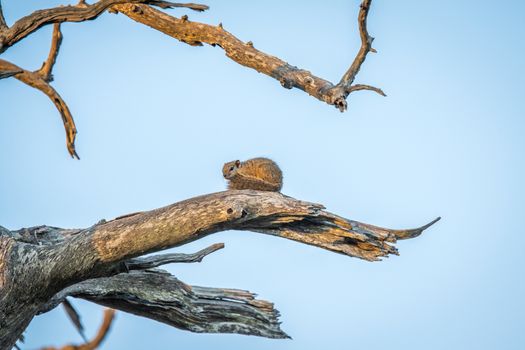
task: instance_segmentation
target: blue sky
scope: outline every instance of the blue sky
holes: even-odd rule
[[[0,80],[0,156],[3,166],[0,178],[0,225],[13,229],[43,224],[78,228],[130,212],[155,208],[193,196],[225,189],[220,169],[225,161],[261,156],[273,157],[284,171],[284,194],[324,204],[330,211],[360,221],[392,228],[416,227],[440,215],[443,219],[419,238],[398,243],[401,255],[378,263],[365,262],[285,240],[248,232],[221,232],[175,250],[190,253],[218,241],[227,246],[198,264],[172,265],[166,268],[188,284],[247,289],[274,303],[282,314],[283,328],[294,340],[270,340],[247,336],[193,334],[120,312],[103,349],[247,349],[387,349],[521,349],[524,343],[525,285],[523,274],[525,171],[523,157],[525,128],[523,94],[525,41],[524,2],[511,0],[502,4],[486,1],[375,1],[369,15],[369,29],[378,53],[369,56],[355,82],[380,86],[388,95],[387,99],[366,91],[350,95],[348,111],[343,114],[300,91],[283,89],[277,81],[231,62],[218,47],[189,47],[119,15],[106,14],[92,22],[62,25],[64,40],[54,72],[55,86],[73,111],[78,131],[77,146],[81,161],[70,160],[65,147],[63,128],[57,111],[45,96],[13,79]],[[170,10],[173,15],[189,14],[191,20],[214,24],[222,22],[227,30],[260,49],[334,82],[340,80],[359,47],[356,19],[359,1],[303,2],[259,2],[207,1],[212,9],[202,14]],[[26,333],[26,349],[81,341],[60,308],[35,318]],[[1,56],[27,69],[37,69],[48,54],[51,27],[36,32]],[[39,8],[59,5],[61,1],[2,1],[8,23]],[[101,320],[101,307],[73,299],[81,312],[89,335],[94,334]]]

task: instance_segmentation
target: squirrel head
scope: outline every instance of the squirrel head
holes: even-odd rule
[[[239,160],[235,160],[224,164],[223,169],[223,175],[225,179],[231,179],[236,174],[238,169],[239,169],[241,164]]]

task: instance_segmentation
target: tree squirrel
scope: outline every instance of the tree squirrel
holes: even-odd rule
[[[223,169],[223,177],[228,180],[228,189],[234,189],[238,190],[245,189],[249,189],[265,191],[273,191],[278,192],[281,190],[283,181],[282,172],[276,163],[270,159],[261,157],[251,159],[241,162],[238,160],[232,161],[224,164]]]

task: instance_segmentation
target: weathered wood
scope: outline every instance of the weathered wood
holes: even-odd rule
[[[363,0],[358,16],[359,31],[361,39],[361,46],[353,62],[338,84],[334,84],[307,71],[296,67],[276,57],[256,49],[251,41],[243,42],[223,28],[222,24],[216,26],[190,21],[186,15],[179,19],[151,7],[156,6],[164,9],[176,7],[184,7],[199,11],[208,9],[207,5],[174,3],[166,1],[152,0],[100,0],[91,5],[81,1],[76,5],[39,10],[18,20],[10,27],[5,24],[0,3],[0,54],[35,31],[48,24],[55,24],[52,43],[49,55],[42,68],[34,73],[40,75],[44,84],[31,76],[32,72],[10,67],[0,67],[0,79],[14,76],[31,86],[39,89],[51,98],[61,113],[66,131],[68,151],[72,157],[78,158],[74,144],[76,132],[72,116],[66,104],[48,83],[52,81],[51,69],[56,60],[61,40],[59,24],[65,22],[79,22],[95,19],[105,11],[120,12],[138,22],[146,25],[190,45],[199,46],[203,43],[221,47],[229,58],[239,64],[267,75],[279,81],[283,87],[290,89],[294,87],[302,90],[314,97],[336,107],[342,112],[347,109],[347,98],[350,93],[368,89],[386,97],[385,93],[379,88],[363,84],[352,85],[359,70],[369,52],[376,52],[371,45],[373,39],[368,33],[366,22],[372,0]]]
[[[39,350],[93,350],[97,349],[107,336],[109,330],[114,319],[115,311],[112,309],[105,309],[103,321],[97,333],[92,340],[88,341],[87,340],[82,344],[75,345],[69,344],[59,348],[55,347],[44,347]]]
[[[187,285],[165,271],[155,269],[144,271],[133,271],[116,275],[112,277],[93,279],[76,284],[65,289],[55,296],[45,311],[63,301],[65,297],[70,296],[87,300],[102,305],[158,321],[177,328],[198,333],[231,333],[261,336],[271,338],[285,338],[289,337],[280,328],[278,319],[279,313],[270,302],[255,299],[254,294],[243,290],[201,287]]]
[[[0,54],[10,47],[42,27],[46,25],[54,23],[73,22],[81,22],[95,19],[114,5],[127,3],[134,4],[151,4],[166,9],[176,7],[185,7],[199,11],[203,11],[209,7],[197,4],[187,4],[173,3],[168,1],[154,0],[101,0],[89,5],[82,3],[75,5],[61,6],[49,9],[38,10],[29,15],[18,20],[10,27],[4,27],[0,34],[1,41],[0,44]]]
[[[68,151],[71,157],[79,159],[78,155],[75,149],[75,140],[77,132],[73,117],[66,103],[54,88],[49,83],[51,76],[51,69],[52,63],[43,66],[43,70],[32,72],[21,68],[7,61],[0,59],[0,78],[2,78],[2,72],[10,72],[7,76],[13,76],[18,80],[34,88],[39,90],[48,96],[50,100],[54,103],[61,116],[66,133],[66,143]],[[55,58],[53,53],[50,53],[51,59],[54,63]],[[15,75],[11,73],[16,72]]]
[[[142,275],[121,273],[128,270],[127,265],[144,268],[153,263],[157,265],[177,259],[172,255],[170,259],[154,258],[149,261],[135,258],[145,254],[180,245],[196,240],[212,233],[227,230],[249,230],[283,237],[351,256],[373,261],[390,254],[397,254],[397,249],[393,245],[397,239],[414,238],[435,221],[418,229],[408,230],[389,230],[349,220],[325,211],[322,205],[298,200],[276,192],[245,190],[232,190],[200,196],[157,209],[109,221],[102,221],[86,229],[63,229],[46,226],[10,231],[0,227],[0,282],[3,287],[0,291],[0,348],[11,347],[34,315],[61,291],[85,281],[106,278],[120,280]],[[271,336],[263,332],[240,327],[229,331]],[[232,310],[225,306],[220,317],[230,318]],[[136,305],[140,309],[148,309],[148,305]],[[216,331],[227,331],[221,325]],[[123,306],[126,311],[139,313]],[[179,256],[178,261],[187,259]],[[195,330],[187,324],[188,329]]]

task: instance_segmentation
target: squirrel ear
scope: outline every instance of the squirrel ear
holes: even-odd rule
[[[238,168],[240,166],[240,162],[241,161],[237,160],[236,159],[235,164]]]

